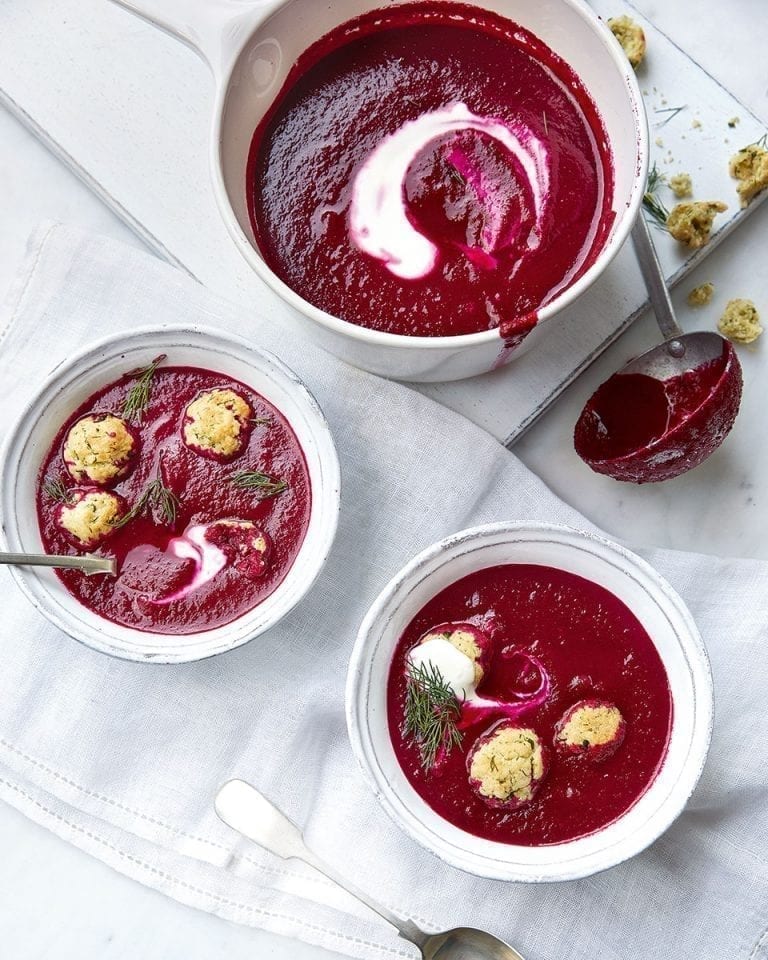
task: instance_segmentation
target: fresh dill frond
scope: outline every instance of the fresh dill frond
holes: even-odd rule
[[[160,363],[166,359],[166,354],[157,356],[147,367],[133,371],[130,375],[138,379],[127,395],[123,405],[122,415],[126,420],[135,417],[139,419],[148,405],[151,397],[152,383],[156,370]]]
[[[131,509],[114,523],[114,527],[120,528],[132,521],[149,509],[154,518],[159,516],[159,521],[171,527],[174,527],[180,504],[179,498],[171,489],[165,486],[161,473],[161,469],[159,466],[156,476],[146,487]]]
[[[289,487],[287,481],[273,478],[262,472],[251,470],[241,470],[233,473],[229,476],[229,480],[236,488],[246,490],[257,490],[262,494],[264,499],[274,496],[283,492]]]
[[[69,505],[73,503],[74,499],[72,492],[68,490],[61,478],[48,479],[43,485],[43,489],[47,496],[59,503]]]
[[[659,198],[656,192],[660,186],[666,182],[664,174],[658,170],[655,162],[649,172],[646,188],[642,202],[643,206],[656,226],[665,230],[670,212]]]
[[[426,662],[417,666],[409,665],[406,677],[406,691],[403,730],[403,735],[414,740],[418,748],[423,769],[427,771],[431,769],[440,753],[449,753],[454,746],[460,745],[463,736],[456,726],[461,717],[461,704],[455,693],[434,664]]]
[[[688,105],[680,105],[682,106],[657,109],[653,112],[657,114],[667,114],[666,118],[654,125],[659,129],[664,126],[677,116],[680,112],[686,109]]]

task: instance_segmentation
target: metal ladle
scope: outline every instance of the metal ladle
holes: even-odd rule
[[[306,845],[298,828],[253,786],[241,780],[232,780],[221,786],[215,800],[215,810],[223,822],[268,851],[284,859],[297,859],[314,868],[376,913],[394,927],[402,938],[412,943],[419,949],[424,960],[524,960],[516,950],[493,935],[477,929],[462,927],[435,934],[427,934],[409,920],[403,920],[358,889],[315,855]]]
[[[702,366],[722,356],[725,339],[717,333],[702,331],[684,334],[677,322],[665,278],[655,250],[645,218],[640,212],[632,229],[632,240],[643,277],[658,325],[664,337],[664,341],[629,362],[620,373],[640,373],[660,380],[664,380]]]
[[[73,569],[80,570],[88,576],[96,574],[103,574],[115,576],[117,572],[117,563],[115,557],[99,557],[92,554],[86,554],[82,556],[48,555],[43,555],[20,553],[8,553],[0,552],[0,565],[23,565]]]
[[[671,479],[702,463],[724,440],[737,416],[742,389],[741,366],[731,343],[715,332],[683,333],[676,320],[664,276],[642,213],[638,215],[631,234],[641,270],[664,341],[629,362],[599,387],[586,403],[574,430],[574,443],[577,454],[595,471],[619,480],[641,483]]]

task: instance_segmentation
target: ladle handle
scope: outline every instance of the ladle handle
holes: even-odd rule
[[[642,209],[638,214],[632,230],[632,239],[642,274],[658,324],[665,341],[681,337],[683,333],[676,319],[665,277],[656,253]]]
[[[371,899],[316,856],[306,845],[300,830],[258,790],[247,782],[235,779],[223,784],[215,799],[215,810],[220,819],[229,826],[268,851],[284,859],[298,859],[311,866],[354,897],[393,926],[402,937],[419,945],[427,939],[426,934],[410,922],[402,920],[386,908]]]
[[[112,2],[188,45],[208,63],[218,84],[224,78],[255,23],[264,16],[276,0],[251,0],[245,4],[240,0],[112,0]]]
[[[41,566],[46,567],[76,569],[81,571],[87,575],[98,574],[116,574],[116,561],[114,557],[100,557],[90,554],[79,556],[57,555],[46,555],[0,552],[0,564],[7,565]]]

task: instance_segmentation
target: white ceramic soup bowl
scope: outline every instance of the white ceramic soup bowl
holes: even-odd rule
[[[550,320],[569,305],[599,277],[624,243],[639,209],[646,182],[648,159],[648,131],[643,102],[635,75],[613,34],[581,0],[442,0],[487,9],[519,24],[540,38],[576,71],[601,113],[614,163],[613,224],[598,257],[579,279],[539,310],[539,323],[515,351],[506,350],[497,330],[447,337],[412,337],[367,329],[332,316],[301,298],[267,267],[254,239],[246,202],[246,169],[253,132],[280,92],[292,66],[308,47],[339,25],[369,11],[409,0],[260,0],[223,0],[197,4],[184,0],[114,0],[194,47],[210,65],[216,86],[210,146],[210,164],[216,201],[233,241],[255,272],[290,306],[303,334],[351,364],[384,376],[413,381],[441,381],[465,378],[491,370],[551,333]]]
[[[2,464],[2,534],[5,550],[40,554],[44,549],[38,524],[35,499],[39,470],[62,423],[96,390],[129,371],[145,367],[162,352],[173,366],[195,366],[233,377],[259,393],[286,417],[297,438],[307,462],[311,489],[311,509],[308,529],[295,561],[278,587],[260,604],[228,624],[197,633],[182,635],[155,634],[123,626],[98,616],[69,593],[52,569],[18,566],[11,567],[14,578],[35,607],[57,627],[91,647],[114,656],[143,662],[174,663],[197,660],[235,648],[271,628],[301,600],[323,567],[335,537],[340,503],[340,474],[338,458],[328,425],[315,399],[297,376],[275,357],[239,338],[196,326],[171,326],[147,328],[101,340],[54,368],[12,430],[4,450]]]
[[[380,593],[362,623],[350,661],[346,694],[347,723],[352,746],[364,776],[387,812],[405,832],[437,856],[456,867],[485,877],[524,882],[565,881],[587,876],[617,864],[640,852],[664,832],[681,812],[700,777],[709,747],[713,715],[713,687],[707,655],[693,620],[677,593],[644,561],[622,547],[601,538],[559,526],[499,523],[465,530],[430,547],[413,559]],[[389,735],[386,696],[388,675],[393,653],[404,630],[425,603],[450,584],[479,569],[507,563],[540,564],[562,569],[603,586],[626,604],[650,635],[666,668],[673,699],[673,722],[667,753],[657,777],[635,804],[616,821],[588,836],[557,845],[532,847],[500,843],[469,834],[440,817],[411,786],[398,763]]]

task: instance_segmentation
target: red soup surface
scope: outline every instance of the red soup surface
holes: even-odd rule
[[[130,372],[91,395],[60,429],[40,470],[37,493],[38,520],[46,552],[63,554],[92,553],[117,557],[118,576],[87,576],[75,571],[56,571],[68,590],[90,610],[119,624],[149,632],[190,634],[228,623],[266,599],[284,579],[301,546],[309,521],[311,498],[308,470],[300,445],[284,416],[254,390],[230,377],[204,369],[163,365],[164,357],[156,368]],[[142,396],[142,381],[149,391]]]
[[[388,719],[391,738],[401,767],[415,790],[442,817],[464,830],[490,840],[528,846],[558,844],[593,833],[623,815],[651,785],[665,757],[672,721],[672,699],[666,672],[652,640],[625,604],[601,586],[572,574],[546,566],[515,564],[482,569],[456,582],[434,597],[409,624],[395,651],[388,680]],[[465,637],[475,631],[481,639],[483,675],[476,688],[476,703],[469,694],[460,706],[461,719],[456,722],[462,740],[425,769],[422,750],[415,737],[404,731],[406,695],[413,651],[434,626],[443,637],[462,626]],[[469,773],[474,751],[508,727],[521,728],[528,743],[536,736],[543,748],[545,767],[529,800],[522,791],[508,803],[480,794]],[[569,729],[567,721],[586,706],[612,710],[621,721],[613,743],[589,742],[590,732],[569,745],[558,742]],[[491,758],[490,775],[499,768]]]
[[[351,323],[397,334],[432,336],[459,335],[498,327],[503,338],[522,338],[536,322],[536,311],[575,281],[593,263],[611,225],[612,167],[605,131],[592,100],[573,71],[539,39],[507,19],[460,4],[425,1],[374,11],[339,27],[312,46],[296,63],[276,101],[254,134],[247,176],[250,217],[259,248],[273,271],[307,301]]]

